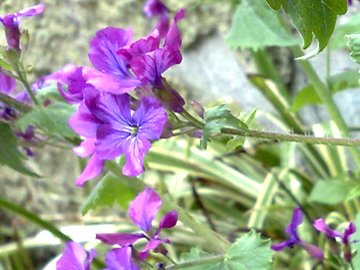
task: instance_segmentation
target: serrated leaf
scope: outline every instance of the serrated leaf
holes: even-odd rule
[[[260,235],[252,231],[245,235],[235,242],[230,248],[226,255],[224,264],[226,265],[228,270],[246,270],[250,269],[255,270],[263,270],[271,268],[273,251],[270,249],[271,241],[269,240],[263,240]]]
[[[246,129],[248,128],[246,124],[238,118],[231,114],[230,110],[228,109],[226,105],[223,104],[218,106],[211,108],[205,111],[204,117],[205,125],[203,129],[203,136],[201,140],[201,145],[204,149],[207,147],[207,143],[212,135],[220,133],[222,128],[226,127],[241,128]]]
[[[359,79],[359,75],[357,70],[350,70],[352,71],[347,71],[330,77],[328,81],[329,86],[332,94],[351,88],[355,88],[360,86]],[[321,104],[322,102],[320,98],[316,92],[313,85],[311,84],[303,88],[295,97],[291,109],[295,112],[299,111],[303,107],[307,105],[312,105]]]
[[[181,256],[184,261],[192,261],[194,262],[202,258],[204,263],[189,267],[183,267],[180,269],[193,270],[265,270],[271,268],[273,251],[270,249],[271,241],[261,239],[260,235],[252,231],[239,239],[233,244],[231,246],[222,259],[216,260],[210,259],[215,256],[205,252],[197,248],[193,248],[189,253],[184,254]]]
[[[242,0],[237,7],[234,16],[231,28],[226,39],[228,45],[232,48],[251,49],[256,50],[270,46],[290,46],[298,44],[299,42],[283,25],[280,21],[277,14],[268,7],[265,1]]]
[[[64,137],[73,138],[77,137],[76,133],[72,131],[68,124],[69,117],[76,111],[76,107],[62,102],[55,102],[44,108],[42,107],[37,107],[33,110],[22,117],[16,122],[16,126],[23,131],[30,125],[37,126],[41,129],[45,131],[49,136],[58,135]]]
[[[309,202],[315,202],[328,205],[333,205],[341,203],[345,201],[349,195],[351,191],[355,186],[354,182],[352,182],[341,180],[324,180],[316,183],[308,199]]]
[[[16,137],[13,133],[11,129],[8,124],[4,123],[0,123],[0,164],[6,165],[15,170],[23,174],[36,177],[38,175],[29,170],[23,163],[25,156],[19,151]]]
[[[63,98],[58,91],[56,83],[52,83],[54,84],[47,85],[44,87],[38,90],[36,96],[39,102],[42,103],[46,102],[46,100],[58,101],[61,103],[65,103],[61,101],[65,100]]]
[[[280,5],[282,6],[284,10],[290,17],[293,23],[302,35],[304,42],[303,46],[305,49],[309,47],[313,40],[313,34],[317,38],[319,45],[319,52],[323,50],[327,45],[334,30],[337,17],[339,15],[345,14],[347,10],[347,0],[321,0],[317,1],[311,0],[267,0],[268,4],[275,9],[279,9]]]
[[[360,34],[353,34],[351,35],[347,35],[348,43],[347,43],[350,50],[351,51],[350,55],[355,62],[359,64],[360,64]]]
[[[93,188],[90,194],[82,205],[81,211],[84,216],[88,211],[103,207],[112,207],[116,203],[123,208],[127,208],[129,203],[135,196],[134,191],[127,186],[123,181],[132,181],[132,179],[126,177],[116,176],[110,173],[101,179],[94,189]]]

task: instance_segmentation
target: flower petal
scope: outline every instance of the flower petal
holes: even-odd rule
[[[174,227],[176,224],[178,219],[178,215],[176,210],[173,210],[164,215],[160,222],[159,227],[161,229],[168,229]]]
[[[301,245],[312,257],[321,261],[324,259],[324,254],[322,250],[318,247],[314,245],[306,243],[302,243]]]
[[[75,184],[78,186],[83,186],[85,182],[94,178],[101,174],[102,171],[104,166],[104,160],[99,158],[98,155],[94,154],[90,159],[87,164],[84,170],[80,176],[76,179]]]
[[[349,245],[349,242],[350,236],[356,232],[356,227],[354,223],[350,222],[349,223],[347,227],[344,232],[342,239],[342,241],[345,245]]]
[[[152,226],[152,222],[154,218],[158,212],[161,206],[162,202],[160,197],[152,188],[147,188],[142,192],[131,202],[128,213],[130,217],[134,223],[136,225],[144,231],[147,232],[151,230]]]
[[[88,270],[90,269],[90,265],[92,261],[96,254],[95,250],[91,250],[89,256],[87,254],[85,250],[79,243],[73,242],[68,242],[67,244],[66,242],[66,247],[61,258],[57,261],[56,268],[58,270]]]
[[[130,177],[134,177],[140,175],[144,170],[144,160],[145,156],[151,147],[151,144],[144,136],[138,135],[130,137],[124,142],[123,146],[123,150],[125,153],[126,162],[122,170],[123,174]]]
[[[144,12],[146,15],[146,16],[150,18],[156,16],[166,14],[169,12],[168,8],[163,4],[161,0],[147,0],[147,1],[144,6]]]
[[[325,223],[324,219],[320,218],[320,219],[315,220],[313,224],[314,228],[320,232],[324,233],[327,237],[335,239],[337,237],[341,237],[341,234],[337,231],[332,229]]]
[[[132,252],[131,247],[123,247],[121,248],[113,249],[107,253],[105,261],[107,266],[107,268],[103,270],[140,270],[140,268],[133,262],[132,257],[131,258]]]
[[[145,246],[138,254],[137,256],[140,260],[144,260],[147,258],[149,251],[154,250],[156,251],[159,247],[161,245],[165,243],[169,243],[171,242],[167,239],[164,240],[160,239],[151,239]],[[163,253],[166,253],[166,250],[164,250]]]
[[[104,243],[110,245],[114,245],[116,244],[122,246],[129,246],[136,242],[138,240],[145,237],[144,235],[140,233],[136,234],[118,233],[105,233],[103,234],[96,234],[96,239],[100,240]]]
[[[144,137],[149,140],[158,140],[162,133],[164,127],[167,122],[167,117],[166,112],[162,105],[156,98],[152,97],[144,97],[141,101],[140,107],[135,111],[132,117],[134,121],[139,128],[138,135]]]
[[[20,11],[16,13],[16,15],[21,16],[25,16],[30,17],[38,15],[42,13],[44,13],[43,12],[45,8],[45,4],[41,3],[37,5],[36,5],[23,9]]]
[[[12,93],[14,91],[16,87],[16,83],[15,79],[10,76],[9,76],[3,72],[1,68],[0,69],[0,92],[1,92],[8,95]]]
[[[300,208],[301,207],[296,207],[293,212],[293,215],[290,223],[285,230],[286,233],[290,238],[295,239],[299,239],[297,233],[297,227],[302,223],[303,219],[303,214]]]
[[[94,153],[96,140],[95,138],[87,138],[78,146],[73,148],[73,152],[77,155],[81,157],[87,157],[93,154]]]
[[[297,243],[292,240],[288,240],[275,244],[271,245],[271,249],[275,251],[280,251],[287,247],[293,248],[292,247]]]

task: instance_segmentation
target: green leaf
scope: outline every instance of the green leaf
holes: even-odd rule
[[[0,164],[6,165],[19,172],[31,176],[38,177],[38,175],[30,171],[23,163],[25,156],[19,151],[16,137],[13,133],[9,125],[5,123],[0,123]]]
[[[93,188],[90,194],[82,205],[81,211],[84,216],[88,211],[93,210],[100,207],[112,207],[116,203],[123,208],[127,208],[129,203],[135,196],[135,192],[124,183],[124,181],[132,181],[132,179],[124,176],[116,176],[110,172],[102,178],[96,186],[97,187]]]
[[[324,180],[316,183],[309,197],[308,202],[315,202],[328,205],[333,205],[341,203],[345,201],[349,195],[351,191],[355,186],[355,183],[353,182],[341,180]]]
[[[347,10],[347,0],[320,0],[316,1],[312,0],[267,0],[268,4],[275,9],[279,9],[281,5],[284,10],[290,17],[293,23],[302,35],[304,42],[304,49],[308,48],[311,44],[313,40],[313,34],[317,38],[319,45],[319,51],[322,51],[327,45],[334,30],[337,17],[339,15],[345,14]]]
[[[237,7],[235,13],[230,31],[227,36],[226,40],[228,45],[232,48],[251,49],[256,50],[270,46],[290,46],[298,44],[300,42],[290,33],[285,29],[278,17],[278,15],[267,6],[264,0],[259,1],[249,0],[242,0]]]
[[[333,49],[344,48],[347,44],[345,36],[347,35],[354,34],[358,33],[360,28],[360,13],[358,12],[352,16],[343,24],[339,25],[335,30],[334,34],[331,41],[330,47]]]
[[[214,256],[202,251],[197,248],[193,248],[190,252],[182,255],[181,258],[186,262],[192,262],[193,266],[187,267],[181,267],[181,269],[192,270],[262,270],[271,269],[273,252],[270,247],[271,241],[269,240],[263,240],[258,234],[252,231],[239,239],[229,248],[229,249],[223,257],[216,261],[211,261],[211,257],[215,257]]]
[[[46,132],[50,136],[59,135],[63,137],[74,138],[78,136],[72,131],[68,124],[69,117],[76,111],[76,107],[62,102],[56,102],[44,108],[42,107],[37,107],[33,110],[22,117],[17,121],[16,126],[23,131],[30,125],[38,126],[38,127]]]
[[[355,62],[359,64],[360,64],[360,34],[351,34],[353,35],[348,35],[346,36],[348,40],[348,46],[351,52],[350,55]]]
[[[207,143],[212,135],[219,134],[222,128],[226,127],[241,128],[246,129],[248,128],[246,124],[238,118],[231,114],[230,110],[228,109],[226,105],[223,104],[206,110],[204,115],[205,125],[203,129],[203,136],[201,140],[201,146],[206,150]]]
[[[56,83],[52,83],[54,84],[48,85],[38,90],[36,96],[39,102],[42,103],[46,102],[46,100],[58,101],[65,104],[67,104],[63,102],[64,99],[58,91]]]
[[[357,70],[350,70],[330,77],[328,81],[329,86],[332,94],[345,90],[352,88],[360,87],[359,78],[359,74]],[[312,105],[321,104],[322,102],[320,98],[317,94],[312,83],[301,90],[295,97],[292,105],[291,110],[295,112],[299,111],[301,108],[307,105]]]
[[[245,235],[235,242],[230,248],[226,255],[224,262],[228,269],[235,270],[246,270],[250,269],[255,270],[261,270],[270,269],[272,264],[272,256],[273,252],[270,247],[272,241],[268,240],[263,240],[260,235],[252,231]]]

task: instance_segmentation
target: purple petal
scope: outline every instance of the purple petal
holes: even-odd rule
[[[316,246],[307,243],[303,243],[302,241],[301,245],[304,249],[305,250],[314,258],[321,261],[324,259],[324,254],[322,250]]]
[[[165,243],[169,243],[169,240],[155,239],[151,239],[140,252],[139,252],[137,256],[140,260],[144,260],[147,258],[149,251],[154,250],[155,250],[161,245]]]
[[[296,244],[298,243],[292,240],[285,240],[287,241],[279,242],[281,243],[271,245],[271,249],[275,251],[280,251],[287,247],[293,248],[292,247]]]
[[[107,253],[105,261],[107,266],[107,268],[103,270],[140,270],[140,269],[133,261],[131,255],[132,257],[132,252],[131,247],[123,247],[121,248],[113,249]]]
[[[56,268],[58,270],[88,270],[90,269],[90,265],[92,261],[96,254],[95,250],[91,250],[89,256],[87,254],[85,250],[80,244],[73,242],[68,242],[61,258],[57,261]]]
[[[166,39],[164,45],[164,47],[168,47],[172,49],[173,50],[179,50],[181,46],[182,41],[181,40],[181,34],[178,28],[177,23],[185,17],[186,12],[183,8],[176,13],[176,14],[167,34]]]
[[[168,8],[163,4],[161,0],[147,0],[147,1],[144,6],[144,12],[146,15],[146,16],[150,18],[156,16],[166,14],[169,12]]]
[[[38,15],[42,13],[44,13],[43,12],[45,8],[45,4],[41,3],[40,4],[29,7],[22,10],[17,13],[15,13],[19,16],[25,16],[30,17]]]
[[[81,102],[82,101],[84,97],[83,90],[89,86],[86,82],[82,75],[84,67],[76,67],[71,71],[73,72],[64,71],[62,81],[58,82],[58,89],[60,93],[68,103],[72,104],[76,104]],[[68,85],[67,90],[63,89],[62,83],[64,83]]]
[[[162,204],[160,196],[151,188],[147,188],[142,192],[132,201],[130,205],[128,214],[134,223],[136,225],[144,231],[147,232],[151,230],[152,226],[152,222],[154,218],[158,212]]]
[[[80,105],[77,112],[70,118],[69,123],[70,127],[77,133],[82,136],[89,138],[95,138],[98,127],[102,122],[93,115],[90,111],[86,103],[92,104],[96,101],[99,94],[96,90],[92,89],[85,89],[84,91],[85,99]]]
[[[138,135],[144,137],[149,140],[158,140],[162,133],[164,127],[167,122],[167,115],[165,110],[157,99],[153,97],[144,97],[141,101],[140,107],[134,112],[133,116],[133,120],[139,128]]]
[[[94,154],[90,159],[87,164],[84,170],[80,176],[76,179],[75,184],[80,187],[84,185],[84,183],[100,175],[103,170],[104,166],[104,160],[99,158],[98,155]]]
[[[87,83],[93,85],[97,89],[115,94],[122,94],[132,90],[139,85],[140,85],[140,81],[135,78],[131,77],[128,78],[118,77],[105,73],[93,69],[89,69],[83,73],[84,78],[85,78]]]
[[[176,224],[178,219],[178,215],[176,210],[173,210],[164,215],[160,222],[159,227],[161,229],[168,229],[174,227]]]
[[[285,230],[286,234],[291,238],[298,239],[297,231],[297,227],[302,223],[303,219],[303,214],[300,208],[301,207],[296,207],[293,212],[293,215],[290,223]]]
[[[132,31],[128,28],[127,30],[113,27],[107,27],[103,29],[98,31],[97,30],[95,37],[91,40],[90,45],[89,58],[93,65],[100,71],[111,75],[118,78],[130,78],[131,74],[130,74],[126,65],[122,58],[117,55],[117,51],[121,48],[127,45],[131,39],[132,35]]]
[[[122,246],[129,246],[136,242],[138,240],[145,237],[144,235],[140,233],[136,234],[118,233],[105,233],[103,234],[96,234],[96,239],[100,240],[104,243],[110,245],[114,245],[116,244]]]
[[[3,72],[1,68],[0,69],[0,92],[1,92],[8,95],[12,93],[14,91],[16,87],[16,83],[15,79],[10,76],[9,76]]]
[[[81,157],[87,157],[93,154],[95,150],[95,146],[96,140],[95,138],[87,138],[78,146],[73,148],[73,152],[77,155]]]
[[[354,224],[351,222],[350,221],[347,227],[344,232],[342,239],[342,241],[344,244],[345,245],[349,245],[349,240],[352,234],[354,234],[356,232],[356,228],[355,224]]]
[[[316,220],[315,221],[313,224],[314,228],[319,231],[325,234],[327,237],[335,239],[337,237],[341,237],[341,234],[337,231],[332,229],[325,223],[324,219],[321,218]]]
[[[151,143],[144,137],[140,135],[130,137],[124,142],[123,147],[125,154],[126,161],[122,171],[123,174],[130,177],[135,177],[139,175],[144,172],[144,160],[145,156],[151,147]]]

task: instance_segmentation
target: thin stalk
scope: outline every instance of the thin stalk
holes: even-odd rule
[[[18,76],[18,78],[25,88],[25,89],[28,93],[31,98],[32,102],[37,106],[39,106],[40,105],[34,93],[33,92],[29,83],[26,76],[26,73],[22,72],[19,67],[17,63],[16,65],[15,63],[14,68]]]
[[[349,137],[350,132],[348,127],[338,108],[333,99],[329,89],[326,86],[321,80],[312,66],[309,61],[305,60],[300,60],[299,62],[310,81],[312,83],[317,94],[319,96],[327,110],[331,119],[333,120],[340,131],[343,137]],[[356,148],[352,148],[351,151],[354,159],[357,164],[360,164],[360,151]],[[292,48],[293,52],[297,56],[301,55],[301,49],[297,46]]]
[[[1,102],[19,111],[19,112],[26,113],[31,111],[31,107],[24,104],[9,96],[0,92],[0,102]]]
[[[248,129],[248,130],[229,128],[222,128],[220,133],[232,135],[237,135],[246,137],[250,137],[280,141],[295,142],[307,144],[315,144],[326,145],[339,146],[360,147],[360,139],[340,138],[332,138],[322,137],[308,136],[296,134],[288,134],[256,130]]]
[[[172,270],[195,266],[207,264],[212,264],[212,265],[223,260],[224,260],[224,255],[214,255],[216,256],[207,257],[183,262],[176,265],[170,265],[165,267],[166,270]]]
[[[181,114],[182,116],[190,122],[196,127],[200,128],[201,130],[204,126],[204,123],[194,117],[188,112],[185,109]]]

